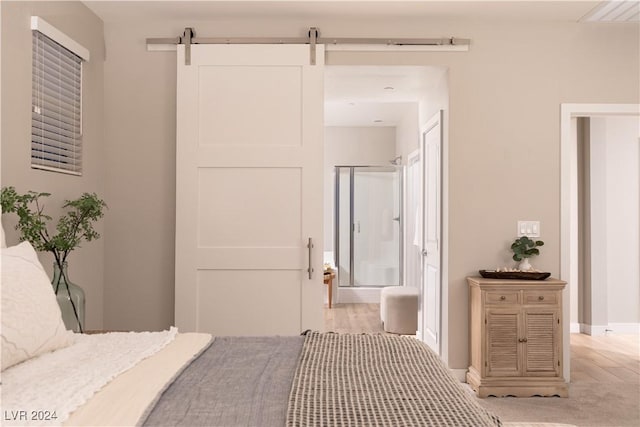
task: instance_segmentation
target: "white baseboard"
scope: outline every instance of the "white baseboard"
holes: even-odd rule
[[[608,328],[612,333],[623,334],[636,334],[636,335],[640,334],[640,323],[610,323]]]
[[[467,369],[450,369],[450,371],[454,376],[456,378],[461,382],[466,382],[466,377]]]
[[[338,289],[336,303],[380,303],[380,292],[382,288],[366,287],[339,287]]]
[[[581,333],[593,336],[598,336],[605,335],[606,332],[608,328],[608,326],[604,325],[596,325],[582,324],[581,322],[580,327],[580,331]]]
[[[570,333],[581,333],[581,324],[579,323],[573,323],[573,321],[570,325]]]
[[[640,334],[640,323],[611,323],[605,326],[601,325],[596,325],[580,324],[580,333],[582,333],[593,336],[600,336],[605,335],[609,333],[624,334]]]

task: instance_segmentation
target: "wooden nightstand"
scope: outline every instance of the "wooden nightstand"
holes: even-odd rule
[[[467,376],[467,381],[480,397],[495,396],[568,396],[568,389],[562,375],[562,291],[567,282],[551,278],[543,281],[486,279],[478,277],[467,277],[470,290],[470,356],[471,362]]]

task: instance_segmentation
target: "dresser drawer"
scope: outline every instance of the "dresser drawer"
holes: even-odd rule
[[[547,304],[554,305],[558,304],[559,300],[559,292],[555,291],[533,290],[524,291],[524,305],[539,304]]]
[[[519,303],[519,291],[487,291],[485,297],[485,304],[497,305],[504,304],[515,304]]]

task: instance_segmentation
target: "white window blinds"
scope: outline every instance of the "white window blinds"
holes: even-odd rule
[[[82,72],[82,58],[41,32],[34,29],[32,36],[32,117],[31,162],[33,168],[50,170],[79,175],[82,171],[82,104],[81,100]]]

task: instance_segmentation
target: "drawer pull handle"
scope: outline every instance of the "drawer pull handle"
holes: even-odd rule
[[[537,298],[541,301],[545,300],[544,299],[544,296],[540,296]]]
[[[500,297],[500,300],[504,301],[505,299],[506,301],[506,295],[505,297],[504,295]]]
[[[518,342],[522,343],[526,343],[528,341],[527,338],[520,338],[522,339],[518,339]]]

